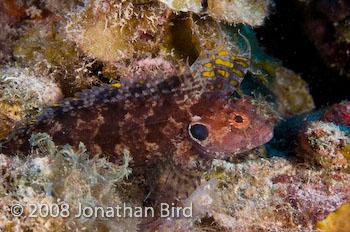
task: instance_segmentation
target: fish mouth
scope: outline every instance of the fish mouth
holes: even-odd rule
[[[232,156],[237,153],[235,153],[226,151],[213,151],[213,150],[209,148],[210,149],[205,148],[197,143],[196,144],[193,140],[192,143],[194,148],[197,152],[201,158],[209,160],[216,159],[221,159],[227,157]]]
[[[271,132],[261,137],[259,143],[254,143],[254,145],[248,141],[247,142],[246,146],[242,147],[237,147],[236,149],[232,150],[226,150],[218,151],[218,149],[208,148],[204,147],[192,140],[192,144],[194,148],[197,152],[201,158],[208,159],[208,160],[217,159],[224,159],[229,157],[233,157],[241,153],[243,153],[251,150],[255,148],[263,145],[270,141],[273,137],[273,130],[271,130]]]

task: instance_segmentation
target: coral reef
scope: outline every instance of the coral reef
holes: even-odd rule
[[[31,26],[38,21],[44,21],[49,22],[57,20],[57,16],[43,6],[45,5],[40,3],[42,1],[32,0],[5,0],[0,2],[0,24],[2,30],[0,34],[0,44],[1,48],[0,55],[0,64],[5,64],[13,61],[13,51],[18,41],[18,39],[22,37],[27,30],[30,30]]]
[[[150,77],[155,76],[163,76],[164,78],[176,75],[177,71],[173,65],[168,61],[161,58],[148,58],[137,61],[135,61],[127,67],[124,68],[124,70],[121,70],[121,73],[133,73],[133,76],[127,75],[123,78],[123,80],[142,79],[142,77],[146,76]]]
[[[349,191],[350,187],[349,181],[350,175],[341,172],[322,169],[315,169],[311,166],[281,158],[273,158],[269,159],[261,158],[240,163],[234,164],[218,160],[213,162],[213,166],[211,171],[205,178],[216,178],[218,188],[215,190],[218,197],[215,202],[209,207],[212,223],[217,225],[221,230],[238,231],[312,231],[313,225],[327,216],[331,212],[350,200],[350,195]]]
[[[203,218],[208,214],[211,215],[211,209],[212,205],[216,203],[217,197],[215,190],[217,183],[215,179],[208,181],[204,181],[204,183],[195,190],[184,202],[184,207],[192,207],[192,213],[191,217],[185,217],[185,215],[181,215],[180,217],[174,218],[169,217],[165,219],[162,223],[156,230],[163,231],[195,231],[198,229],[200,232],[200,228],[195,223],[199,221]]]
[[[307,125],[303,133],[301,133],[301,147],[305,152],[303,153],[303,157],[307,157],[311,160],[316,162],[326,169],[345,169],[349,167],[350,161],[350,138],[346,132],[342,131],[339,127],[332,123],[328,123],[316,120],[308,124]]]
[[[90,160],[83,144],[80,144],[79,151],[73,151],[69,145],[60,148],[55,146],[50,137],[45,134],[32,135],[31,142],[35,148],[28,158],[21,160],[16,157],[7,157],[0,154],[0,167],[2,171],[0,177],[2,184],[0,188],[0,229],[6,231],[60,231],[75,230],[79,231],[85,228],[89,231],[136,231],[136,227],[139,221],[136,217],[126,219],[115,217],[111,218],[97,217],[86,218],[82,217],[76,217],[79,205],[105,208],[120,205],[128,199],[123,198],[122,189],[117,190],[116,185],[121,184],[126,177],[130,174],[131,170],[128,166],[130,159],[126,150],[123,164],[117,165],[97,156]],[[29,217],[34,208],[29,204],[56,204],[61,207],[65,204],[69,204],[69,215],[57,217],[41,216],[48,212],[36,211]],[[10,208],[19,203],[23,208],[23,214],[17,217],[11,213]]]
[[[221,45],[217,38],[221,36],[221,26],[214,20],[223,20],[219,18],[200,18],[196,15],[184,14],[177,15],[164,5],[154,1],[96,1],[83,1],[85,2],[76,1],[66,2],[46,1],[42,4],[28,2],[28,8],[42,12],[43,16],[31,22],[27,20],[19,41],[10,40],[15,44],[8,49],[8,56],[15,58],[22,66],[29,67],[38,73],[48,75],[59,83],[65,96],[71,96],[75,93],[98,84],[102,81],[113,81],[122,78],[128,78],[134,70],[130,64],[137,64],[140,60],[155,59],[169,61],[178,73],[182,73],[187,70],[188,62],[192,63],[197,57],[201,48],[212,49]],[[249,7],[255,12],[267,12],[268,1],[251,2],[247,1],[237,1],[237,4],[244,8]],[[229,12],[220,12],[217,17],[232,15],[239,16]],[[4,20],[4,26],[11,27],[8,21]],[[224,5],[231,5],[226,2],[220,2]],[[210,4],[216,7],[220,5]],[[20,31],[15,29],[13,33]],[[228,9],[225,6],[222,10]],[[254,14],[250,12],[246,15]],[[6,36],[6,32],[1,34]]]
[[[28,120],[28,125],[43,125],[63,133],[54,139],[46,134],[36,133],[16,143],[30,140],[30,148],[26,154],[0,154],[0,231],[140,231],[147,220],[133,217],[74,217],[80,206],[106,208],[124,205],[135,207],[153,206],[165,199],[185,207],[192,207],[192,217],[186,217],[184,212],[177,217],[157,218],[151,225],[155,231],[289,231],[349,231],[350,173],[350,102],[346,101],[318,111],[311,112],[315,107],[308,85],[301,77],[304,71],[291,71],[289,63],[267,55],[260,43],[264,38],[256,35],[256,27],[262,26],[275,6],[273,0],[157,0],[2,0],[0,6],[0,147],[7,144],[2,142],[16,123],[36,115],[49,105],[48,113],[41,116],[42,121]],[[182,82],[185,75],[201,70],[207,63],[196,62],[197,58],[206,55],[216,62],[221,50],[231,55],[220,60],[226,63],[232,60],[231,66],[241,66],[248,72],[241,85],[228,101],[236,111],[228,118],[230,127],[221,126],[226,119],[225,108],[209,101],[190,107],[200,112],[205,111],[202,106],[208,107],[208,119],[192,112],[191,116],[197,123],[214,118],[209,131],[221,142],[225,131],[242,138],[232,137],[224,142],[230,152],[219,154],[223,151],[202,141],[203,127],[176,121],[175,115],[183,116],[178,109],[188,107],[193,94],[188,87],[195,78]],[[294,0],[300,8],[299,13],[303,15],[305,31],[327,65],[342,75],[349,76],[350,6],[347,1],[316,0]],[[181,86],[172,94],[185,93],[183,100],[175,98],[181,107],[169,110],[157,93],[168,90],[161,86],[150,88],[160,79],[178,81],[164,87]],[[37,212],[30,218],[31,204],[70,205],[70,217],[44,217]],[[85,141],[86,148],[76,132],[92,137],[87,131],[95,131],[101,121],[105,123],[99,133],[98,140],[104,147]],[[235,146],[240,146],[245,152],[225,160],[196,160],[197,156],[219,157],[230,156]],[[133,107],[134,100],[145,93],[159,100],[160,108],[155,108],[158,102],[138,103]],[[124,140],[132,149],[109,147],[111,138]],[[16,204],[21,204],[24,210],[22,216],[14,216],[11,211]],[[129,98],[119,106],[109,109],[105,103]],[[263,144],[272,137],[272,127],[275,127],[273,142],[246,152],[251,147]],[[94,88],[79,95],[74,94],[104,83],[115,83],[106,87]],[[133,83],[143,89],[119,88],[126,83]],[[99,116],[95,122],[91,120],[85,110],[94,113]],[[140,124],[144,129],[144,138],[134,131]],[[144,155],[140,148],[145,145],[154,152]],[[190,173],[183,170],[188,163],[197,169]],[[176,149],[176,156],[171,159],[162,157]],[[190,133],[185,136],[179,132],[184,124]],[[242,134],[231,132],[249,124]],[[65,141],[58,141],[62,134],[72,136]],[[251,56],[239,56],[251,47]],[[210,170],[203,175],[205,165],[211,165]],[[114,161],[101,157],[109,157],[115,151]],[[154,166],[141,166],[154,160]],[[203,144],[198,154],[193,150]],[[71,131],[64,131],[67,127],[72,123]],[[68,99],[56,105],[64,96]],[[167,140],[162,132],[171,135]],[[258,122],[265,127],[253,126]],[[120,95],[112,95],[112,90]]]
[[[237,12],[245,12],[239,9],[251,8],[253,12],[263,12],[264,17],[270,1],[249,2],[243,1],[236,1],[240,8],[235,12],[225,12],[227,5],[231,7],[232,3],[222,2],[219,4],[210,3],[209,5],[216,9],[212,19],[202,19],[187,13],[176,15],[170,10],[162,4],[155,2],[147,2],[139,5],[137,1],[92,1],[79,11],[72,11],[66,19],[64,30],[68,37],[78,45],[89,57],[98,59],[104,63],[103,75],[109,78],[126,77],[130,75],[130,70],[125,70],[125,66],[136,61],[152,57],[156,57],[171,61],[177,70],[181,72],[187,64],[186,59],[193,62],[199,53],[200,47],[209,48],[219,47],[220,43],[216,40],[221,33],[219,25],[214,20],[222,20],[222,17],[238,17],[238,19],[230,19],[231,22],[240,22],[245,20],[239,18],[251,16],[253,13],[249,11],[246,16],[238,15]],[[259,19],[256,20],[260,20],[257,24],[261,25],[263,21]],[[256,15],[254,15],[249,20],[256,19]]]
[[[184,217],[164,219],[158,229],[173,231],[200,231],[204,228],[225,231],[264,231],[268,230],[289,231],[312,231],[313,224],[322,220],[331,212],[337,209],[344,203],[350,200],[350,176],[346,173],[321,169],[314,169],[310,166],[280,158],[267,159],[260,158],[235,164],[224,161],[215,160],[210,173],[202,176],[210,182],[204,180],[202,185],[196,189],[188,199],[183,201],[186,206],[192,204],[193,210],[193,217],[189,218]],[[8,211],[13,204],[18,203],[25,207],[24,215],[28,215],[30,209],[28,205],[35,202],[43,204],[55,204],[59,200],[72,206],[72,212],[76,212],[78,203],[88,206],[109,206],[119,204],[126,199],[134,199],[133,204],[136,199],[124,194],[131,190],[121,186],[122,180],[131,172],[128,168],[128,155],[126,150],[124,165],[120,166],[96,157],[90,160],[82,144],[79,151],[74,152],[68,145],[62,148],[57,148],[48,136],[44,134],[39,134],[32,137],[31,142],[33,146],[38,148],[34,150],[32,156],[23,161],[15,157],[11,158],[1,155],[0,159],[1,179],[4,184],[1,189],[1,195],[2,215],[8,216],[1,218],[2,229],[12,230],[32,229],[35,224],[36,231],[73,229],[86,228],[90,230],[98,229],[105,231],[113,231],[117,229],[136,231],[137,220],[132,218],[118,219],[105,219],[97,218],[87,220],[82,218],[42,218],[14,217]],[[320,228],[321,223],[317,223],[316,228]]]
[[[75,41],[82,50],[91,57],[96,58],[105,62],[114,63],[118,61],[135,58],[137,60],[142,58],[146,58],[159,53],[161,48],[160,43],[164,39],[166,28],[169,24],[171,13],[166,7],[161,5],[156,2],[151,2],[144,4],[138,4],[132,1],[112,1],[93,1],[79,11],[72,12],[68,19],[65,27],[68,37]]]
[[[328,122],[332,122],[338,125],[342,125],[348,127],[350,126],[350,102],[348,101],[344,101],[339,104],[334,104],[330,109],[325,112],[322,118],[322,121]]]
[[[88,58],[77,48],[75,44],[66,39],[62,33],[59,33],[59,24],[64,22],[57,20],[48,23],[46,19],[33,25],[18,42],[13,52],[13,54],[19,66],[27,67],[37,75],[47,76],[51,79],[58,83],[61,88],[63,93],[66,97],[71,96],[75,93],[101,82],[98,78],[98,74],[93,72],[93,67],[98,66],[95,61]]]
[[[349,166],[349,159],[350,139],[348,103],[349,102],[345,101],[339,104],[335,104],[331,107],[317,111],[304,114],[290,118],[280,123],[275,129],[275,137],[267,146],[268,152],[272,156],[282,156],[297,152],[301,158],[310,161],[327,169],[343,169],[347,170]]]
[[[309,91],[308,85],[301,77],[301,76],[283,66],[281,61],[269,56],[260,49],[259,43],[253,31],[245,26],[241,27],[233,28],[228,27],[223,30],[231,37],[229,38],[236,43],[241,44],[237,38],[234,37],[238,36],[233,32],[239,28],[241,29],[248,38],[251,44],[252,50],[252,59],[250,68],[251,76],[248,75],[242,83],[241,87],[245,94],[253,95],[255,97],[259,95],[263,96],[267,102],[274,103],[274,110],[284,117],[289,117],[307,112],[315,108],[315,105],[312,97]]]
[[[325,167],[326,168],[345,168],[348,166],[349,152],[349,135],[350,131],[348,125],[348,102],[345,101],[339,104],[335,104],[328,108],[309,112],[286,119],[280,122],[274,131],[274,138],[267,146],[268,153],[272,156],[285,156],[289,154],[302,153],[300,157],[316,163]]]
[[[181,1],[177,0],[158,0],[164,3],[172,9],[179,11],[191,11],[196,13],[200,13],[204,11],[208,13],[212,17],[216,20],[223,20],[230,23],[243,23],[247,24],[251,26],[259,26],[263,24],[265,18],[269,13],[269,7],[271,7],[271,1],[267,0],[260,0],[256,1],[248,0],[232,0],[234,1],[224,0],[220,1],[216,0],[208,0],[206,6],[202,1],[194,0]]]
[[[275,69],[275,79],[270,88],[275,95],[276,99],[276,103],[278,112],[284,117],[288,116],[292,116],[297,114],[301,114],[312,110],[315,106],[312,98],[308,91],[306,81],[302,80],[300,76],[296,74],[292,71],[283,67],[279,67]]]
[[[54,103],[62,99],[63,95],[61,90],[55,82],[49,78],[41,75],[36,75],[27,68],[13,67],[8,67],[0,70],[0,87],[1,91],[0,96],[0,114],[3,122],[1,125],[0,134],[0,138],[4,138],[9,131],[15,124],[15,123],[28,117],[36,114],[46,106]]]
[[[0,65],[3,65],[11,61],[12,61],[12,53],[14,46],[15,48],[16,41],[22,34],[24,29],[21,27],[25,27],[20,23],[25,15],[25,7],[20,5],[17,1],[10,1],[6,0],[0,2],[0,26],[1,30],[0,37],[0,48],[1,46],[0,55]]]
[[[158,0],[161,2],[165,4],[170,8],[177,11],[181,11],[186,12],[191,11],[196,13],[200,13],[203,9],[202,1],[200,0],[188,0],[184,1],[178,0]]]
[[[221,1],[213,0],[208,0],[208,13],[215,19],[220,20],[224,20],[230,23],[242,23],[247,24],[251,26],[261,26],[263,23],[265,18],[269,13],[269,8],[271,5],[271,1],[267,0],[232,0],[234,1],[226,0]]]

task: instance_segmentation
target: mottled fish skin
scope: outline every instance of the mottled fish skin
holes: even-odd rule
[[[150,189],[157,193],[157,201],[171,201],[175,198],[184,199],[192,192],[209,160],[216,158],[225,158],[248,150],[265,143],[272,138],[272,128],[263,121],[255,112],[252,106],[246,100],[228,101],[228,95],[233,92],[242,80],[248,69],[250,58],[250,48],[249,43],[244,36],[248,46],[247,51],[239,56],[233,55],[223,46],[216,50],[203,52],[191,68],[193,74],[172,77],[165,79],[140,78],[127,82],[109,85],[89,90],[50,107],[40,115],[26,123],[19,125],[13,132],[8,141],[4,143],[1,151],[8,154],[16,152],[29,153],[30,147],[28,140],[33,133],[44,132],[52,136],[56,145],[69,144],[76,148],[80,142],[84,143],[91,154],[102,154],[112,159],[121,159],[123,149],[128,149],[133,159],[132,167],[137,171],[136,167],[147,168],[141,173],[152,180]]]

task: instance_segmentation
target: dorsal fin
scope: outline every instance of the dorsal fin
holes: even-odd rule
[[[124,83],[121,83],[122,86],[121,91],[123,96],[133,95],[133,97],[142,97],[150,100],[154,97],[166,96],[185,99],[190,98],[200,98],[203,93],[213,93],[219,96],[227,96],[233,93],[241,83],[249,67],[251,55],[251,47],[247,38],[238,31],[239,35],[243,38],[247,45],[246,51],[238,55],[232,53],[228,46],[222,45],[218,48],[211,50],[202,51],[200,55],[190,68],[192,74],[174,75],[169,77],[157,76],[144,76],[134,77]]]
[[[194,98],[199,99],[203,93],[214,93],[220,96],[227,96],[233,93],[240,84],[244,77],[249,67],[251,55],[251,48],[248,39],[238,31],[239,35],[243,38],[247,45],[246,51],[240,55],[233,54],[227,46],[223,45],[218,48],[211,50],[202,51],[200,55],[191,67],[191,74],[173,75],[168,77],[147,75],[143,76],[137,76],[125,81],[126,82],[112,84],[111,89],[120,87],[119,94],[125,97],[142,98],[150,100],[161,96],[166,97],[183,99]]]
[[[226,96],[232,94],[240,84],[244,77],[248,69],[250,63],[251,53],[251,49],[250,44],[247,38],[238,31],[239,35],[244,39],[247,45],[246,51],[240,55],[232,54],[226,45],[222,45],[216,49],[204,51],[201,51],[200,55],[195,62],[191,65],[191,72],[195,82],[196,82],[202,86],[203,92],[214,92],[218,94]]]

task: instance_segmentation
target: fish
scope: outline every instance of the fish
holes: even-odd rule
[[[251,57],[250,42],[241,34],[247,45],[246,51],[239,55],[231,53],[227,46],[221,46],[216,49],[203,51],[191,67],[189,73],[164,78],[160,77],[142,77],[130,78],[124,82],[120,82],[88,90],[49,107],[42,113],[36,117],[20,124],[15,128],[7,140],[1,144],[0,152],[8,154],[29,153],[30,147],[29,138],[33,133],[46,133],[51,136],[56,145],[69,144],[77,149],[81,141],[91,154],[100,154],[107,157],[112,161],[116,161],[122,157],[125,149],[129,151],[132,159],[133,174],[144,176],[153,202],[176,202],[189,196],[199,184],[201,176],[213,159],[223,159],[244,152],[268,142],[273,136],[273,128],[261,118],[246,98],[233,100],[229,97],[238,87],[248,70]]]

